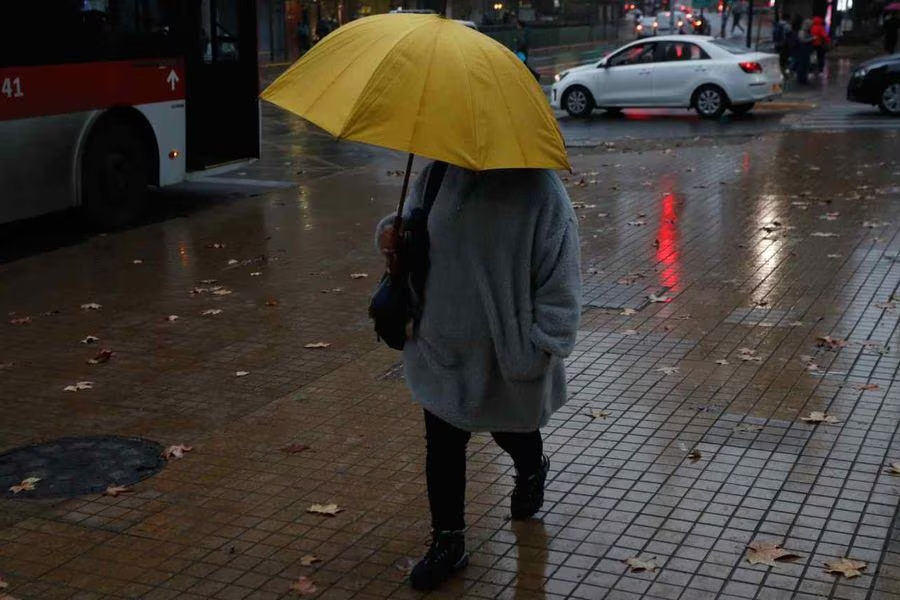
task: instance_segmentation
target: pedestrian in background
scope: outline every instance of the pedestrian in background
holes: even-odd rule
[[[543,505],[545,483],[550,467],[539,430],[567,400],[564,358],[573,350],[580,317],[581,278],[578,221],[564,186],[555,171],[539,169],[492,170],[476,172],[449,165],[427,221],[430,244],[430,268],[425,286],[423,317],[403,349],[406,381],[414,399],[423,407],[426,439],[426,478],[432,525],[432,544],[425,557],[413,568],[409,581],[416,590],[434,590],[469,562],[465,541],[466,448],[472,432],[490,432],[496,443],[512,457],[516,472],[511,501],[511,517],[518,521],[532,517]],[[407,204],[407,212],[421,206],[429,178],[437,167],[435,162],[422,170]],[[380,250],[390,259],[393,249],[392,214],[378,226]]]
[[[790,24],[786,17],[782,15],[773,26],[773,41],[775,50],[779,57],[779,64],[781,72],[786,75],[790,72],[789,61],[791,54],[793,37]]]
[[[884,42],[884,49],[887,54],[892,54],[896,52],[898,40],[898,29],[900,29],[900,19],[897,12],[891,12],[886,17],[883,24]]]
[[[745,30],[741,24],[741,21],[744,10],[744,4],[743,0],[739,0],[733,4],[731,9],[732,23],[731,33],[734,34],[736,28],[740,29],[741,33],[745,33]]]
[[[812,45],[816,55],[816,73],[819,75],[823,74],[824,70],[827,52],[830,50],[832,42],[822,17],[817,16],[813,18],[810,30],[810,34],[812,38]]]
[[[794,49],[794,67],[798,83],[806,85],[809,81],[809,73],[811,66],[811,58],[813,50],[813,38],[811,33],[812,23],[811,19],[802,19],[799,30],[796,33],[796,43]]]

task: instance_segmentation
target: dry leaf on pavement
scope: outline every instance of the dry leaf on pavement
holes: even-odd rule
[[[267,299],[265,303],[266,307],[275,307],[280,305],[279,301],[275,299]]]
[[[92,335],[88,335],[79,342],[82,344],[91,344],[101,340],[100,339],[100,338],[96,336]]]
[[[317,342],[315,343],[310,343],[305,345],[304,348],[309,349],[325,349],[330,347],[331,343]]]
[[[759,363],[762,362],[762,358],[758,356],[758,352],[756,350],[749,348],[739,348],[738,351],[738,358],[743,361],[748,362],[755,362]]]
[[[178,315],[174,315],[173,313],[173,315],[169,315],[166,317],[166,321],[169,322],[173,322],[177,321],[180,317]]]
[[[763,429],[761,425],[756,425],[750,424],[742,423],[737,425],[732,429],[736,433],[749,433],[761,431]]]
[[[131,493],[135,490],[127,486],[111,485],[104,491],[104,496],[118,497],[121,494]]]
[[[251,272],[250,275],[251,276],[255,277],[263,275],[262,274],[262,272],[257,271],[255,272]]]
[[[814,232],[810,235],[813,237],[828,238],[834,238],[839,237],[839,234],[831,232]]]
[[[350,278],[355,280],[357,279],[361,279],[368,278],[368,274],[366,273],[352,273],[351,275],[350,273]]]
[[[14,494],[17,494],[23,491],[30,491],[34,490],[37,483],[41,481],[41,478],[35,477],[30,477],[23,480],[20,484],[11,486],[8,490]]]
[[[228,246],[224,243],[211,243],[206,245],[206,247],[212,249],[223,249],[227,247]]]
[[[867,564],[864,562],[846,558],[842,558],[836,561],[825,562],[826,569],[825,570],[826,573],[835,573],[842,574],[848,578],[852,578],[861,575],[861,570],[866,568]]]
[[[32,319],[29,315],[24,317],[20,317],[11,319],[10,318],[9,323],[13,325],[23,325],[32,323]]]
[[[828,415],[827,411],[812,411],[807,417],[801,417],[801,421],[812,423],[819,423],[832,424],[839,423],[838,419],[832,415]]]
[[[80,308],[83,310],[87,311],[94,310],[94,311],[103,309],[101,304],[95,303],[91,302],[93,303],[86,303],[81,305]]]
[[[751,565],[762,564],[775,567],[777,565],[775,561],[784,558],[796,558],[800,556],[793,552],[781,548],[780,545],[767,542],[753,542],[747,546],[750,550],[747,556],[747,560]]]
[[[72,385],[69,385],[64,388],[64,391],[75,392],[93,389],[93,382],[89,381],[80,381]]]
[[[691,462],[695,462],[699,461],[702,457],[702,456],[701,452],[697,449],[693,449],[687,454],[687,458],[691,460]]]
[[[325,505],[319,504],[314,504],[307,509],[308,513],[318,514],[330,516],[334,516],[345,509],[339,507],[337,504],[329,504]]]
[[[719,359],[715,361],[716,364],[721,365],[728,365],[730,364],[728,360],[723,358],[724,359]]]
[[[830,350],[834,350],[842,348],[847,346],[847,342],[843,339],[830,336],[818,336],[817,339],[817,346],[826,348]]]
[[[648,298],[651,303],[666,303],[671,301],[671,297],[664,294],[659,296],[651,293]]]
[[[220,288],[222,289],[217,289],[213,291],[212,292],[213,295],[219,296],[223,296],[230,295],[234,292],[225,288]]]
[[[637,330],[633,329],[628,329],[623,332],[623,335],[627,336],[634,335],[638,335],[639,333]]]
[[[658,368],[654,371],[659,372],[668,375],[675,374],[679,372],[679,368],[675,366],[666,366]]]
[[[223,310],[221,309],[207,309],[201,312],[202,317],[203,316],[213,316],[217,315],[222,314]]]
[[[87,363],[92,365],[103,364],[107,362],[111,359],[113,355],[112,351],[107,349],[102,349],[94,358],[88,359]]]
[[[603,410],[594,408],[595,409],[591,409],[589,415],[594,419],[604,419],[609,415],[608,411]]]
[[[238,371],[236,372],[235,373],[235,377],[244,377],[250,374],[250,372],[248,371]]]
[[[868,384],[860,384],[856,386],[856,389],[862,391],[872,391],[880,389],[880,387],[878,384],[870,383]]]
[[[415,566],[416,562],[415,560],[409,557],[401,557],[393,563],[394,568],[396,569],[406,576],[410,575],[412,571]]]
[[[322,562],[320,558],[314,555],[309,554],[302,557],[300,561],[301,566],[311,566],[317,563]]]
[[[294,454],[306,451],[312,449],[309,445],[297,443],[294,443],[280,449],[281,452],[287,454]]]
[[[632,308],[625,308],[619,314],[623,316],[632,316],[637,314],[636,310]]]
[[[889,466],[886,471],[887,472],[894,475],[900,475],[900,462],[894,462],[889,465]]]
[[[317,588],[313,582],[307,576],[300,576],[298,580],[291,585],[290,590],[296,592],[300,595],[311,595],[317,593]]]
[[[646,560],[642,560],[636,557],[634,557],[623,560],[628,566],[631,572],[651,571],[650,572],[656,571],[659,567],[654,561],[654,559]]]
[[[163,457],[167,460],[175,460],[183,458],[185,453],[193,451],[193,447],[181,444],[169,446],[163,453]]]

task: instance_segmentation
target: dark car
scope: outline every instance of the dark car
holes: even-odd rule
[[[864,63],[854,70],[848,85],[847,97],[849,101],[874,105],[878,105],[883,113],[895,116],[900,116],[900,53],[873,59]]]

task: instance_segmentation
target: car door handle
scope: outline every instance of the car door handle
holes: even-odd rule
[[[699,66],[694,68],[694,70],[698,72],[706,72],[707,70],[707,68],[702,66]]]
[[[649,69],[646,69],[639,71],[639,74],[642,75],[650,75],[652,72],[653,71]]]

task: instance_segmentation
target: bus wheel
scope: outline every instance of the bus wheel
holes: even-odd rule
[[[82,161],[82,204],[89,222],[93,225],[102,228],[116,228],[132,222],[142,214],[150,181],[150,160],[141,136],[135,128],[118,119],[111,119],[99,124],[91,135]]]

